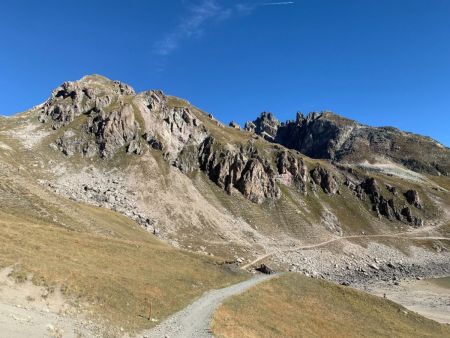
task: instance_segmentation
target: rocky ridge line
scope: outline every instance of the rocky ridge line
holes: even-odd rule
[[[272,142],[278,143],[288,148],[297,150],[303,154],[313,158],[356,163],[367,161],[372,162],[387,159],[400,164],[413,171],[435,175],[450,175],[450,149],[427,137],[401,131],[392,127],[369,127],[330,112],[314,112],[305,116],[298,112],[295,120],[289,120],[285,122],[279,122],[272,113],[263,112],[256,120],[247,122],[244,129],[257,134]]]
[[[418,226],[423,221],[413,215],[409,207],[399,208],[379,193],[375,183],[367,187],[368,178],[355,177],[350,185],[347,175],[334,166],[332,170],[326,166],[318,163],[312,168],[308,168],[301,155],[296,152],[278,147],[269,155],[261,152],[255,145],[254,139],[250,139],[245,145],[221,144],[189,108],[169,105],[167,97],[160,91],[148,91],[136,94],[132,88],[122,83],[97,76],[90,76],[76,82],[68,82],[57,88],[41,109],[39,120],[43,123],[51,123],[52,128],[56,130],[64,128],[64,132],[51,146],[69,156],[79,155],[87,157],[99,156],[103,158],[112,158],[122,147],[130,154],[141,155],[148,147],[162,152],[164,158],[185,173],[196,170],[201,170],[215,183],[230,195],[235,189],[255,203],[280,199],[281,193],[278,183],[293,187],[304,194],[315,193],[319,187],[324,193],[331,195],[340,195],[341,189],[348,188],[360,199],[367,194],[376,215]],[[286,125],[277,123],[273,115],[264,112],[259,120],[255,121],[253,131],[265,135],[269,140],[271,134],[276,141],[279,131]],[[304,120],[302,115],[297,116],[297,124],[304,123],[308,124],[320,119],[318,115],[312,114]],[[413,200],[411,204],[416,205],[417,192],[407,192],[404,199]],[[81,126],[72,127],[76,121],[81,121]],[[247,123],[246,129],[253,128]]]

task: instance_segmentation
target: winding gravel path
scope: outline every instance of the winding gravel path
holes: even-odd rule
[[[153,329],[140,334],[138,337],[157,338],[165,337],[172,338],[208,338],[213,336],[210,330],[210,325],[214,312],[223,301],[227,298],[241,293],[253,286],[259,283],[277,276],[276,273],[271,275],[258,275],[249,280],[221,289],[211,291],[205,294],[199,299],[174,315]]]

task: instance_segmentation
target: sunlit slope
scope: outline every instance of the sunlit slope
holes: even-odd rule
[[[205,291],[227,285],[247,278],[244,274],[232,272],[217,264],[218,260],[205,256],[178,250],[162,242],[127,218],[109,210],[91,206],[60,197],[48,191],[34,181],[28,170],[13,167],[14,158],[1,153],[2,170],[0,176],[0,268],[14,266],[13,276],[19,283],[31,274],[33,282],[51,288],[61,288],[66,298],[83,313],[105,322],[109,328],[122,327],[132,330],[146,328],[156,324],[143,318],[148,313],[148,301],[152,303],[154,317],[160,320],[190,303]]]
[[[248,291],[225,302],[217,311],[214,317],[213,332],[218,337],[262,337],[406,337],[448,337],[450,333],[450,328],[409,311],[393,302],[380,298],[349,288],[339,286],[325,281],[309,278],[295,274],[288,274],[256,286]]]

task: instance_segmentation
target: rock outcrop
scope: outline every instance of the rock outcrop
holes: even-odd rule
[[[312,170],[310,174],[314,183],[322,188],[325,193],[330,194],[335,194],[339,193],[339,186],[332,174],[326,169],[320,166],[318,166]]]
[[[404,195],[408,203],[415,206],[416,208],[420,209],[424,208],[423,207],[420,200],[418,192],[415,190],[408,190]]]
[[[78,117],[82,115],[86,116],[86,122],[82,127],[84,133],[70,129],[64,132],[62,136],[58,138],[53,146],[69,157],[79,153],[90,158],[98,154],[102,157],[112,157],[119,148],[133,143],[131,148],[133,152],[138,152],[139,131],[140,127],[135,119],[134,108],[128,101],[135,93],[131,87],[118,81],[112,81],[100,76],[87,76],[79,81],[73,82],[66,82],[52,92],[51,96],[42,107],[39,118],[41,122],[46,123],[50,121],[53,129],[58,129],[69,125]]]
[[[306,155],[314,158],[335,159],[337,148],[336,146],[343,142],[344,139],[353,125],[343,127],[337,125],[332,121],[325,119],[321,119],[323,114],[319,113],[312,113],[305,117],[301,113],[297,113],[296,121],[289,121],[279,128],[275,137],[275,142],[282,144],[289,148],[295,149]]]
[[[251,144],[239,149],[225,148],[212,137],[210,135],[202,144],[199,150],[199,161],[200,169],[205,172],[212,181],[222,188],[228,193],[232,192],[233,188],[238,190],[247,198],[256,203],[261,203],[268,199],[277,199],[280,195],[280,190],[275,181],[275,174],[267,160],[265,160],[259,156],[258,152]]]
[[[52,126],[56,129],[72,122],[76,117],[88,112],[94,108],[101,109],[113,103],[117,96],[131,95],[135,94],[134,90],[129,86],[118,81],[113,81],[97,75],[87,76],[80,80],[75,82],[66,82],[52,92],[51,96],[45,103],[42,108],[40,120],[45,123],[48,119],[52,119]]]
[[[229,123],[229,127],[240,130],[241,129],[238,123],[234,121],[232,121]]]
[[[262,136],[267,140],[272,141],[274,140],[278,129],[281,124],[275,117],[272,113],[267,112],[263,112],[255,121],[251,122],[247,122],[244,127],[244,130],[255,133]]]
[[[189,171],[190,166],[187,161],[180,161],[179,158],[185,156],[190,156],[192,148],[197,148],[204,140],[208,135],[208,131],[195,115],[188,108],[182,107],[173,107],[168,104],[168,98],[160,91],[148,91],[138,95],[135,100],[144,121],[145,129],[144,139],[152,148],[163,151],[164,156],[169,162],[174,163],[185,172]]]
[[[307,167],[305,163],[302,158],[293,154],[289,151],[282,151],[277,154],[277,168],[279,176],[281,180],[284,184],[288,186],[293,185],[297,187],[301,191],[306,194],[307,192],[308,174]]]
[[[94,108],[88,118],[87,127],[88,132],[95,136],[101,157],[111,157],[120,148],[128,144],[128,151],[136,153],[140,152],[139,148],[140,126],[136,121],[133,108],[130,104],[126,104],[119,107],[108,112],[98,108]]]
[[[310,157],[352,163],[358,163],[366,161],[373,162],[388,159],[404,166],[413,171],[435,175],[450,175],[450,149],[427,137],[404,132],[392,127],[382,127],[376,128],[363,125],[330,112],[312,113],[306,116],[298,113],[295,121],[289,121],[280,124],[272,114],[264,113],[253,122],[247,122],[245,129],[260,135],[269,140],[298,151]]]
[[[388,199],[383,196],[380,188],[377,182],[374,178],[369,177],[364,180],[355,190],[359,199],[364,199],[364,196],[368,196],[370,202],[371,202],[373,210],[374,210],[380,218],[382,216],[392,221],[396,220],[410,224],[414,226],[419,226],[423,225],[423,220],[413,215],[411,209],[405,205],[398,208],[393,198]],[[405,195],[405,196],[409,195],[410,189]]]

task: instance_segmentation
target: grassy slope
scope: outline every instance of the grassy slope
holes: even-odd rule
[[[115,213],[98,208],[71,202],[64,206],[78,216],[72,223],[68,218],[64,220],[65,227],[45,220],[25,209],[0,208],[0,267],[15,265],[15,275],[22,276],[32,272],[35,283],[51,286],[60,285],[67,296],[78,303],[90,303],[89,309],[102,314],[102,319],[110,320],[112,324],[130,329],[140,329],[153,325],[138,316],[146,313],[146,297],[153,301],[153,316],[161,319],[183,307],[207,290],[224,286],[242,280],[245,276],[227,271],[219,266],[210,258],[178,250],[166,245],[139,228],[133,222]],[[25,195],[31,207],[50,211],[54,206],[46,205],[33,196]]]
[[[262,284],[253,288],[246,292],[227,301],[219,308],[214,317],[213,330],[217,337],[370,337],[450,337],[450,328],[406,310],[402,307],[390,301],[348,288],[343,287],[324,281],[308,278],[295,274],[288,274]]]
[[[36,178],[40,177],[38,162],[32,152],[22,149],[15,140],[0,133],[0,141],[11,148],[6,151],[0,148],[0,268],[14,265],[14,276],[19,282],[31,274],[34,282],[51,288],[60,287],[70,302],[81,310],[108,323],[107,328],[123,327],[131,331],[151,327],[154,323],[139,316],[148,314],[147,299],[152,301],[153,317],[161,319],[184,307],[207,290],[223,287],[246,279],[246,274],[233,272],[217,264],[217,259],[176,249],[163,243],[127,218],[112,211],[72,201],[58,196],[36,183]],[[15,124],[10,119],[7,124]]]

